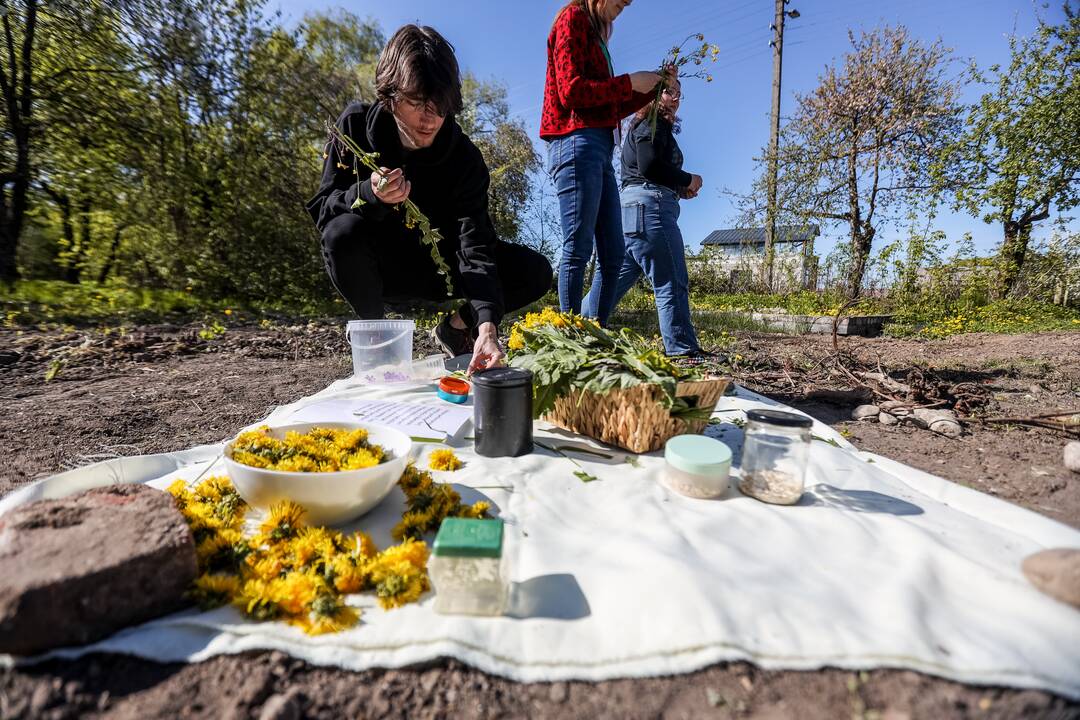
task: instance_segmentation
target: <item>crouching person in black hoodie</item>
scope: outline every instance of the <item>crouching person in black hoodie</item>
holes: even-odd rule
[[[384,299],[447,299],[446,283],[420,239],[420,230],[405,228],[403,211],[394,207],[409,198],[442,234],[439,250],[450,269],[454,297],[464,297],[465,303],[432,331],[447,356],[474,353],[470,370],[498,366],[504,358],[498,342],[498,325],[505,310],[520,308],[541,298],[551,287],[552,269],[545,257],[525,246],[498,241],[488,211],[489,172],[482,155],[453,118],[462,108],[460,73],[451,45],[432,28],[407,24],[395,33],[381,54],[376,71],[377,102],[351,104],[338,119],[338,128],[365,151],[379,153],[380,172],[369,171],[337,143],[329,142],[321,186],[306,207],[322,235],[323,259],[333,284],[361,319],[382,318]]]

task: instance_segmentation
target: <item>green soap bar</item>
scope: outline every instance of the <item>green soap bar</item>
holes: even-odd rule
[[[503,533],[503,521],[498,519],[480,519],[446,518],[442,523],[435,539],[432,552],[436,556],[479,557],[501,557]]]

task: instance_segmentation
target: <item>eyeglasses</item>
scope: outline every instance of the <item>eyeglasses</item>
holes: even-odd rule
[[[402,95],[394,98],[403,102],[411,108],[414,112],[428,114],[437,117],[444,117],[444,114],[438,110],[434,103],[416,100],[406,96]]]
[[[683,97],[683,93],[669,89],[664,89],[662,93],[671,99],[678,101]]]

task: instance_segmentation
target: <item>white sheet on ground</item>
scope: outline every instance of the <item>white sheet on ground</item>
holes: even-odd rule
[[[317,664],[347,668],[398,667],[449,655],[484,670],[522,681],[586,680],[682,673],[724,660],[747,660],[765,668],[907,668],[965,682],[1039,688],[1080,699],[1080,612],[1038,593],[1022,576],[1019,563],[1028,554],[1049,547],[1080,547],[1080,532],[1008,503],[852,447],[832,429],[816,421],[808,477],[808,492],[796,507],[772,507],[732,491],[721,500],[690,500],[659,485],[661,455],[642,456],[634,467],[623,452],[606,449],[611,458],[572,454],[599,482],[582,483],[571,460],[545,449],[517,459],[487,459],[472,453],[469,423],[452,442],[465,468],[437,478],[456,484],[466,502],[488,497],[506,521],[515,582],[510,613],[495,619],[441,616],[432,612],[432,599],[385,613],[365,594],[350,599],[365,610],[360,625],[346,632],[313,638],[280,623],[248,623],[231,607],[203,613],[191,610],[128,629],[93,645],[56,651],[51,656],[71,657],[101,651],[128,653],[161,661],[196,661],[221,653],[274,648]],[[146,482],[162,488],[177,477],[194,478],[219,458],[220,446],[204,446],[183,452],[113,460],[48,478],[0,499],[0,514],[19,504],[113,482]],[[359,386],[341,380],[320,393],[274,411],[267,422],[346,419],[348,403],[324,401],[375,399],[439,403],[432,385]],[[397,489],[377,509],[356,523],[384,546],[404,504]],[[777,403],[743,390],[718,402],[717,419],[743,418],[745,409]],[[565,432],[537,429],[537,439],[549,445],[603,447]],[[742,432],[726,421],[707,430],[732,446],[737,478]],[[427,443],[416,450],[422,464],[434,445]]]

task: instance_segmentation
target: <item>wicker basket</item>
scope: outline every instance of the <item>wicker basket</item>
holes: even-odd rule
[[[649,452],[661,448],[667,440],[674,435],[698,432],[707,424],[707,420],[684,420],[674,417],[660,404],[661,390],[655,384],[644,384],[628,388],[611,390],[603,395],[575,390],[555,401],[553,409],[541,418],[560,427],[636,453]],[[699,381],[678,383],[676,393],[677,397],[696,398],[689,403],[695,407],[713,407],[730,383],[728,377]]]

